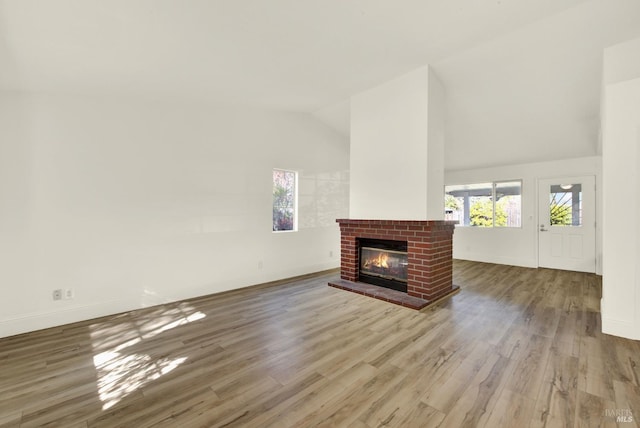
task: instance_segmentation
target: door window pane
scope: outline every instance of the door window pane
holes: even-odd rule
[[[550,186],[550,226],[582,226],[582,184],[558,184]]]

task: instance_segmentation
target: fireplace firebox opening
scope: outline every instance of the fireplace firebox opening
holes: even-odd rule
[[[358,277],[359,281],[407,293],[408,264],[407,242],[386,240],[368,239],[359,239],[359,273]]]

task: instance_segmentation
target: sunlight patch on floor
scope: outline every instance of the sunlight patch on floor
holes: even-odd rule
[[[94,352],[93,362],[96,369],[98,394],[103,404],[102,410],[106,410],[111,408],[123,399],[153,381],[171,372],[186,361],[187,357],[167,356],[160,358],[150,355],[139,348],[144,341],[155,337],[181,326],[205,318],[205,314],[185,304],[181,304],[177,307],[160,309],[156,312],[151,312],[148,318],[129,322],[128,328],[114,333],[108,322],[91,326]]]
[[[170,372],[186,361],[186,357],[172,359],[168,358],[162,358],[154,361],[149,355],[141,354],[124,355],[119,353],[105,352],[94,357],[94,363],[98,372],[98,392],[103,405],[102,409],[107,410],[116,404],[123,398],[136,391],[143,386]]]

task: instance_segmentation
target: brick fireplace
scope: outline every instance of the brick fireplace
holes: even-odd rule
[[[452,282],[452,243],[455,221],[422,221],[337,219],[341,232],[341,280],[331,281],[329,285],[399,304],[416,309],[420,309],[459,290]],[[360,240],[377,240],[406,242],[408,264],[407,268],[406,293],[360,282]]]

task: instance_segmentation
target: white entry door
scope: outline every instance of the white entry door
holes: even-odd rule
[[[596,267],[595,234],[595,176],[579,176],[539,180],[539,214],[538,218],[539,252],[539,266],[550,268],[586,272],[595,272]]]

